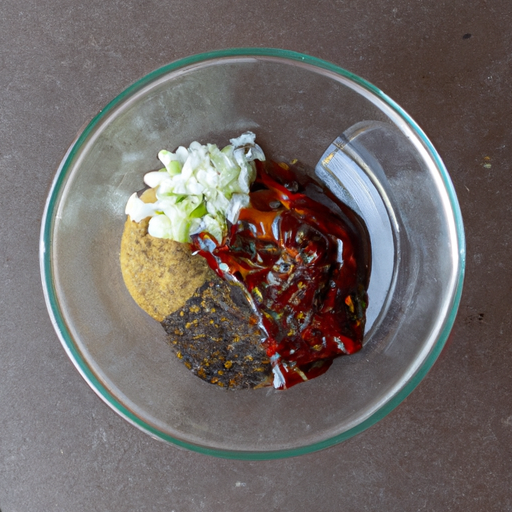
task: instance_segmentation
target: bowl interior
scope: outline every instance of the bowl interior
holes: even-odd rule
[[[43,226],[43,279],[50,312],[63,344],[80,372],[103,399],[128,420],[158,438],[207,453],[234,457],[283,456],[318,449],[353,435],[379,419],[408,394],[438,355],[455,315],[462,276],[461,261],[462,229],[456,200],[444,168],[425,137],[405,113],[363,81],[335,67],[284,52],[262,50],[253,55],[229,52],[181,62],[159,69],[124,92],[93,120],[63,161],[49,199]],[[228,392],[197,379],[173,355],[160,325],[140,310],[125,289],[119,266],[119,252],[126,200],[132,192],[141,189],[143,173],[159,168],[156,156],[161,148],[173,150],[194,140],[222,145],[246,130],[252,130],[269,158],[297,159],[318,172],[339,195],[347,197],[374,228],[372,238],[374,263],[370,294],[371,320],[362,352],[337,360],[325,375],[281,393],[272,389]],[[339,167],[320,164],[330,150],[343,160]]]

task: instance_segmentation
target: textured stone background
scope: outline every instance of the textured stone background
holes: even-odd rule
[[[512,153],[512,5],[509,0],[329,0],[297,1],[136,0],[2,0],[0,9],[0,171],[3,192],[0,201],[0,504],[1,512],[72,511],[309,511],[512,511],[512,423],[511,264],[512,188],[510,184]],[[273,46],[307,53],[333,62],[373,82],[405,108],[424,129],[444,159],[458,194],[466,227],[468,260],[465,286],[458,318],[445,350],[423,382],[398,408],[372,428],[340,445],[316,454],[281,461],[241,462],[214,459],[158,443],[117,416],[86,385],[62,349],[47,314],[40,283],[38,259],[38,239],[43,205],[57,165],[82,125],[127,86],[155,68],[193,53],[239,46]]]

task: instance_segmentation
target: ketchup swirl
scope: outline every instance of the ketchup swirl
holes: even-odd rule
[[[257,176],[250,193],[251,206],[241,209],[237,223],[230,226],[229,234],[220,244],[206,232],[193,236],[193,247],[222,278],[236,281],[244,287],[268,337],[262,341],[273,366],[275,388],[284,389],[318,376],[327,370],[335,357],[354,353],[362,348],[370,264],[369,236],[361,219],[327,190],[309,178],[285,164],[257,161]]]

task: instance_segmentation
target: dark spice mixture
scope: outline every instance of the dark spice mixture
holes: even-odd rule
[[[196,291],[183,308],[166,317],[162,324],[168,335],[169,342],[176,352],[178,358],[196,375],[206,381],[219,386],[233,389],[252,388],[263,385],[268,381],[272,372],[270,362],[262,343],[265,337],[258,326],[258,320],[252,311],[241,287],[223,280],[212,273],[210,278]]]

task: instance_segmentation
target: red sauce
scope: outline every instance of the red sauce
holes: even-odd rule
[[[238,222],[232,226],[226,239],[220,244],[206,232],[194,237],[193,245],[222,278],[236,280],[245,287],[257,312],[267,337],[263,342],[274,369],[274,386],[281,390],[322,374],[328,369],[335,357],[356,352],[362,348],[367,300],[366,290],[370,271],[369,240],[367,231],[359,217],[319,184],[287,165],[257,161],[257,178],[251,189],[251,206],[241,210]]]

